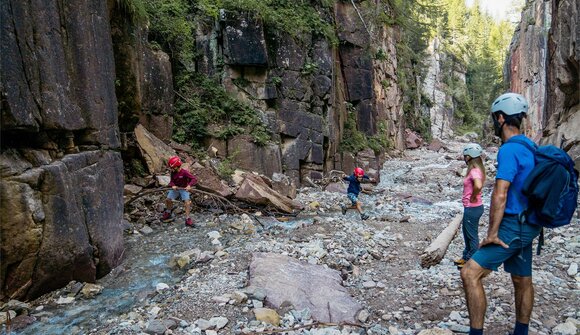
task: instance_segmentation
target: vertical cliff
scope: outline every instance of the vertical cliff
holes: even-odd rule
[[[529,100],[529,114],[524,131],[528,137],[538,140],[541,136],[542,130],[545,126],[544,109],[546,105],[546,91],[547,47],[548,35],[552,18],[550,1],[528,1],[521,15],[521,20],[515,31],[506,63],[506,78],[512,91],[523,95]]]
[[[65,285],[72,280],[93,282],[118,264],[123,253],[122,216],[123,164],[118,150],[120,145],[115,87],[115,71],[107,2],[94,0],[81,0],[73,2],[39,2],[3,1],[0,8],[2,69],[1,83],[2,145],[0,156],[0,212],[1,244],[0,289],[2,298],[31,298]]]
[[[530,102],[530,112],[525,127],[526,134],[542,143],[549,143],[566,149],[578,165],[580,158],[580,137],[578,130],[580,126],[580,83],[579,79],[580,39],[578,22],[580,1],[576,0],[556,1],[537,1],[527,1],[519,27],[515,34],[506,66],[511,91],[523,94]]]
[[[378,173],[379,163],[372,152],[358,153],[345,151],[339,144],[345,140],[344,128],[349,125],[369,138],[380,136],[389,140],[392,148],[403,149],[403,121],[400,91],[397,84],[396,53],[396,29],[384,26],[377,29],[374,42],[352,3],[337,2],[332,9],[320,9],[333,26],[339,27],[337,45],[320,34],[303,34],[298,38],[265,24],[251,13],[223,12],[215,24],[199,24],[196,36],[197,49],[202,55],[197,62],[197,68],[208,76],[218,75],[225,89],[257,110],[273,135],[273,142],[265,147],[254,144],[246,137],[238,136],[225,141],[215,138],[210,141],[225,156],[231,156],[239,167],[257,171],[270,175],[275,172],[285,173],[298,182],[321,178],[323,173],[334,169],[351,170],[356,163],[370,168],[373,174]],[[375,50],[381,50],[381,57],[375,57]]]
[[[576,162],[576,166],[580,168],[580,38],[580,0],[569,0],[567,1],[553,1],[551,10],[553,14],[551,29],[548,41],[547,82],[547,98],[544,116],[546,122],[543,132],[543,142],[552,144],[564,148]]]

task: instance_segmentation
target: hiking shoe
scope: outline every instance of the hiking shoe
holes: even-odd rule
[[[194,225],[193,222],[191,218],[187,218],[185,221],[185,225],[191,227],[195,226]]]
[[[343,204],[340,205],[341,209],[343,215],[346,215],[347,211],[347,209],[345,205]]]
[[[466,262],[467,261],[462,258],[459,259],[455,260],[454,259],[454,264],[458,266],[461,266],[462,267]]]
[[[162,215],[161,221],[162,220],[164,222],[169,222],[173,220],[173,219],[172,215],[170,211],[165,210]]]
[[[361,216],[361,220],[366,220],[370,217],[366,214],[362,213]]]

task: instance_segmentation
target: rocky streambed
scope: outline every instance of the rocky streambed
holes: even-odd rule
[[[297,200],[307,208],[297,217],[284,222],[268,217],[204,212],[195,216],[197,228],[184,227],[181,218],[172,223],[160,223],[155,207],[162,199],[162,194],[143,197],[127,215],[125,262],[95,284],[75,283],[28,303],[11,302],[3,308],[12,317],[9,330],[4,322],[3,331],[15,334],[208,334],[450,334],[468,332],[468,319],[459,273],[452,261],[461,254],[463,243],[460,234],[454,239],[441,263],[428,269],[420,268],[419,255],[462,208],[460,203],[463,163],[459,158],[461,142],[452,142],[439,152],[422,149],[404,152],[400,157],[388,159],[381,173],[381,182],[374,187],[373,195],[361,195],[361,200],[370,219],[363,222],[353,210],[342,216],[339,206],[346,198],[344,194],[306,188],[300,190]],[[534,276],[536,299],[531,325],[531,334],[576,334],[580,317],[580,276],[578,272],[580,239],[577,216],[572,226],[548,232],[542,254],[534,258]],[[488,304],[486,327],[488,334],[505,334],[512,329],[515,318],[512,287],[509,275],[501,271],[489,276],[485,281]],[[494,172],[494,150],[489,149],[487,165],[490,178],[484,189],[484,203],[488,204]],[[480,237],[486,232],[487,208],[480,225]]]

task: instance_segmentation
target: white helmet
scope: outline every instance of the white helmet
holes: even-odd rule
[[[463,155],[465,156],[469,156],[473,158],[480,157],[483,151],[482,147],[479,144],[475,143],[470,143],[464,147],[463,151]]]
[[[493,103],[491,107],[491,113],[502,112],[507,115],[516,115],[522,113],[527,114],[528,108],[529,106],[527,100],[522,95],[515,93],[505,93],[498,97]]]

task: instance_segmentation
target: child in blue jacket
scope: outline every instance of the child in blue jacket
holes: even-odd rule
[[[374,179],[367,176],[362,168],[356,167],[352,175],[348,176],[345,173],[343,176],[343,180],[348,181],[349,185],[347,191],[347,196],[351,203],[352,204],[348,207],[341,203],[342,214],[345,215],[348,209],[356,209],[360,214],[361,219],[365,220],[370,217],[362,211],[362,203],[358,200],[358,196],[361,192],[370,194],[371,193],[362,189],[361,182],[364,178],[374,183]]]

